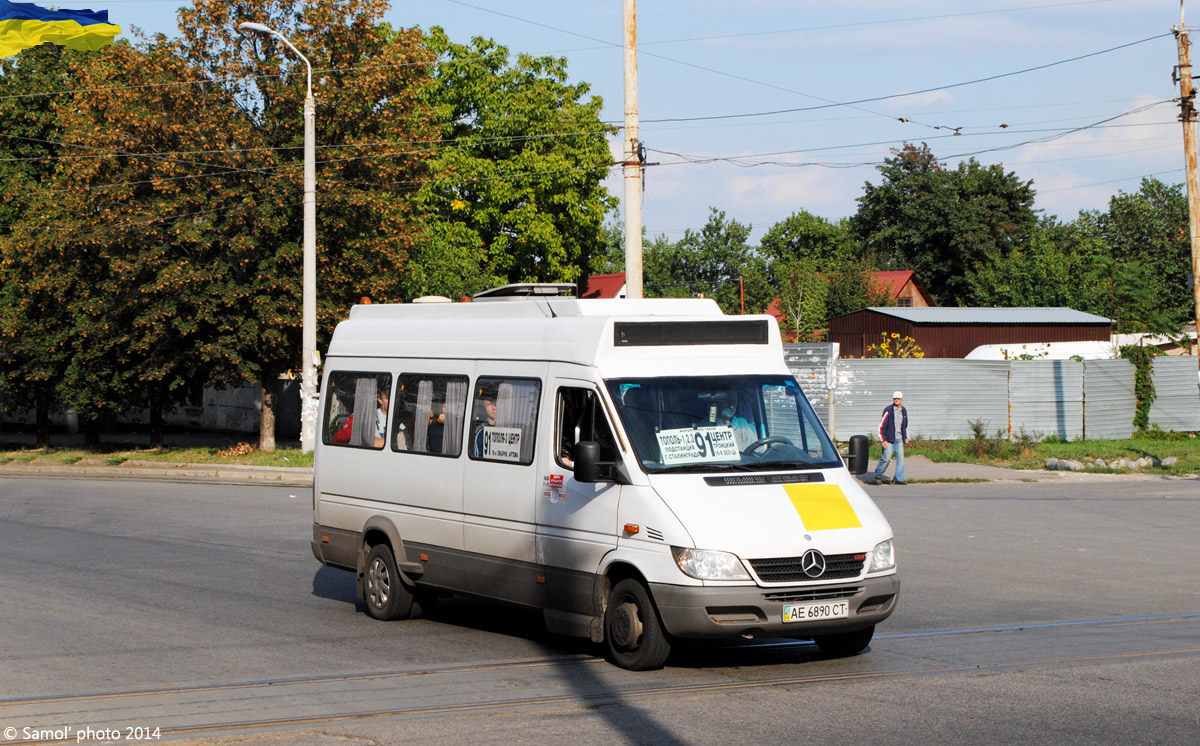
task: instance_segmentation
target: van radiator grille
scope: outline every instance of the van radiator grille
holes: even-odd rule
[[[803,590],[790,590],[763,594],[763,598],[768,602],[787,603],[833,600],[837,599],[850,598],[862,592],[862,587],[854,586],[829,586]]]
[[[765,582],[808,582],[858,577],[862,572],[865,559],[865,554],[825,555],[826,565],[825,573],[816,578],[810,577],[802,571],[801,557],[751,559],[750,564],[761,580]]]

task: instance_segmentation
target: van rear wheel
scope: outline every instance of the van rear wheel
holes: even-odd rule
[[[366,559],[364,578],[364,591],[368,612],[374,618],[385,621],[408,618],[411,614],[414,598],[410,589],[406,587],[399,573],[391,547],[381,543],[372,547]]]
[[[670,652],[670,645],[648,592],[642,583],[634,579],[626,579],[617,583],[610,593],[605,614],[605,641],[610,660],[620,667],[633,671],[654,670],[662,667]]]
[[[874,625],[864,629],[851,632],[817,636],[812,639],[824,653],[833,656],[841,657],[854,655],[862,651],[869,645],[875,629]]]

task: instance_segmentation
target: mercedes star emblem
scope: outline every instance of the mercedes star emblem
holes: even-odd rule
[[[822,553],[814,549],[810,549],[801,557],[801,568],[805,575],[811,578],[818,578],[822,576],[826,568],[826,562]]]

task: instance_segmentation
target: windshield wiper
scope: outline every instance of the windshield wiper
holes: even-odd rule
[[[801,460],[782,460],[778,461],[763,461],[756,464],[756,470],[785,470],[794,469],[798,470],[815,469],[836,468],[840,466],[840,462],[825,463],[817,463]]]
[[[727,471],[746,472],[759,471],[752,466],[738,463],[715,462],[717,463],[709,463],[687,464],[668,467],[651,472],[652,475],[671,473],[698,473]]]

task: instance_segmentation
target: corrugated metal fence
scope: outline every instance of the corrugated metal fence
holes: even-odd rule
[[[1064,439],[1122,439],[1132,435],[1135,409],[1134,366],[1128,360],[1058,361],[985,361],[950,359],[864,359],[834,360],[832,365],[824,364],[821,355],[833,360],[831,345],[789,346],[787,361],[826,426],[842,441],[857,433],[876,433],[880,417],[895,390],[903,391],[910,414],[910,435],[934,439],[951,439],[972,437],[972,423],[982,422],[987,433],[1027,434],[1041,439],[1052,434]],[[1156,400],[1151,410],[1151,423],[1168,430],[1200,430],[1200,398],[1195,357],[1164,357],[1155,359]],[[821,379],[822,369],[831,378]]]
[[[1198,386],[1197,357],[1159,357],[1153,359],[1154,369],[1153,381],[1156,396],[1150,410],[1150,421],[1165,430],[1190,431],[1200,430],[1200,390]]]
[[[822,422],[829,428],[831,410],[833,367],[837,357],[837,345],[830,343],[802,343],[784,345],[786,363]]]

